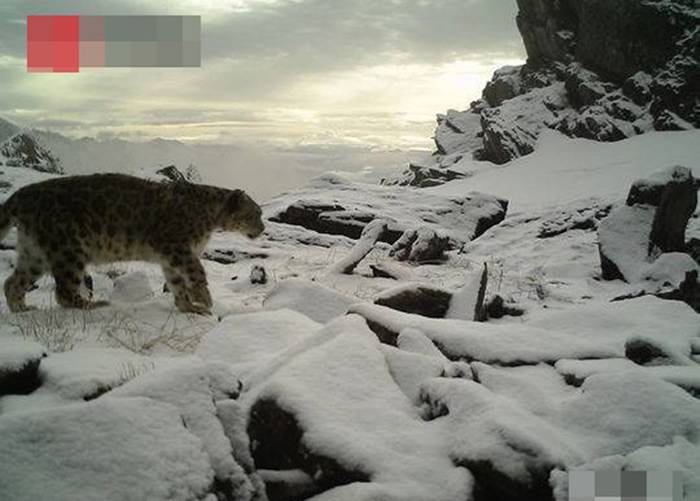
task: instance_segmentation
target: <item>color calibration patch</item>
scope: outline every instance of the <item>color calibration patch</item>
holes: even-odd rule
[[[27,69],[31,72],[79,72],[80,68],[109,67],[199,67],[201,63],[201,16],[59,16],[33,15],[27,17]]]
[[[663,471],[569,471],[569,501],[681,501],[683,497],[683,485],[682,478],[679,472]]]

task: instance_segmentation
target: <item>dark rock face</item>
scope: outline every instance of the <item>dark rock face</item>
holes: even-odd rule
[[[678,0],[671,2],[627,0],[579,0],[575,8],[578,20],[576,57],[589,67],[597,70],[612,80],[620,82],[643,70],[652,70],[663,65],[677,53],[676,43],[697,23],[697,14],[692,12],[693,1]]]
[[[688,222],[696,208],[698,199],[697,190],[690,169],[676,168],[672,174],[672,178],[666,185],[661,194],[658,207],[655,215],[650,236],[650,251],[657,249],[661,252],[683,252],[685,248],[685,233]]]
[[[411,313],[433,318],[445,318],[447,312],[449,308],[453,295],[452,293],[436,288],[424,286],[419,286],[414,288],[404,289],[395,294],[378,298],[373,302],[376,304],[398,310],[407,313]]]
[[[492,461],[482,460],[470,460],[462,459],[457,464],[465,467],[474,475],[475,483],[473,494],[474,501],[489,501],[493,500],[508,501],[519,501],[525,499],[532,501],[553,501],[552,490],[548,481],[550,471],[554,468],[553,464],[547,467],[539,465],[533,465],[529,473],[531,477],[530,482],[521,482],[513,478],[508,473],[498,470]],[[520,451],[513,449],[513,454],[524,454]],[[530,460],[533,464],[534,460]]]
[[[517,0],[519,11],[516,19],[517,25],[522,37],[528,56],[528,64],[534,67],[542,66],[550,61],[558,61],[570,58],[575,46],[575,37],[578,26],[574,0]]]
[[[481,133],[461,131],[454,127],[448,135],[450,148],[445,147],[445,141],[440,141],[433,160],[435,168],[446,169],[445,161],[457,154],[502,164],[532,152],[542,129],[551,128],[569,136],[602,141],[617,141],[653,130],[685,130],[700,127],[700,29],[700,10],[694,0],[518,0],[517,24],[528,56],[527,63],[521,67],[505,67],[496,71],[484,89],[480,100],[473,102],[468,112],[481,119]],[[438,119],[438,131],[444,129],[443,120]],[[482,145],[473,146],[472,140],[479,138]]]
[[[41,385],[41,382],[38,371],[41,360],[41,358],[28,359],[22,366],[15,369],[0,369],[0,396],[15,394],[25,395],[31,393]]]
[[[261,399],[254,403],[250,411],[248,429],[255,465],[258,470],[269,470],[280,471],[300,469],[312,477],[320,492],[338,486],[354,482],[369,482],[369,476],[363,472],[345,469],[333,459],[315,453],[306,447],[303,440],[304,432],[296,417],[273,400]],[[274,499],[289,499],[276,492]]]

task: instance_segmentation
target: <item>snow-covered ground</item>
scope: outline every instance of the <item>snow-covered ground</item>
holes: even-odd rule
[[[0,298],[0,376],[39,359],[33,393],[0,396],[0,499],[236,499],[265,499],[264,480],[271,498],[329,500],[435,500],[517,498],[518,489],[538,499],[553,489],[557,501],[567,500],[566,471],[574,469],[674,470],[681,473],[686,501],[700,498],[700,318],[687,304],[649,296],[611,303],[612,298],[637,292],[639,284],[602,280],[595,227],[612,206],[622,205],[632,182],[672,165],[686,165],[700,175],[700,131],[648,133],[616,143],[601,143],[544,132],[535,153],[498,167],[465,159],[460,167],[474,175],[429,189],[352,185],[364,207],[395,210],[397,220],[418,221],[441,201],[479,191],[509,200],[507,219],[472,241],[448,251],[445,260],[417,264],[393,260],[388,243],[379,243],[350,275],[337,265],[356,252],[353,239],[280,223],[268,223],[266,233],[255,242],[227,233],[216,234],[208,246],[204,263],[215,303],[213,317],[177,313],[158,267],[141,263],[121,263],[92,269],[95,299],[110,299],[111,306],[88,312],[62,310],[52,303],[53,280],[44,277],[27,298],[39,311],[11,315]],[[482,322],[428,318],[371,304],[380,294],[403,284],[421,283],[451,291],[470,286],[485,262],[488,266],[487,298],[499,295],[525,313]],[[473,220],[441,214],[430,225],[448,234],[471,234]],[[0,194],[0,202],[19,186],[46,176],[22,169],[3,168],[0,177],[13,187]],[[264,207],[267,217],[309,195],[310,188],[284,193]],[[16,252],[0,249],[0,281],[11,273]],[[661,355],[645,366],[634,362],[634,348],[644,346]],[[377,324],[395,333],[395,346],[379,343]],[[314,198],[320,203],[339,203],[333,191],[318,189]],[[393,270],[399,280],[372,276],[371,264]],[[698,213],[690,221],[687,238],[700,238]],[[250,279],[255,265],[265,267],[267,284]],[[387,202],[391,190],[413,204]],[[274,497],[275,488],[287,493],[287,497]]]

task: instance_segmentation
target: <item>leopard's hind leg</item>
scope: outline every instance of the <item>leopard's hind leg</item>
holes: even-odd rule
[[[18,312],[31,310],[36,308],[25,305],[25,299],[26,293],[33,285],[46,271],[46,261],[44,252],[39,246],[34,239],[30,237],[20,228],[18,230],[17,249],[17,263],[14,273],[5,281],[4,288],[5,294],[9,309],[14,312]]]

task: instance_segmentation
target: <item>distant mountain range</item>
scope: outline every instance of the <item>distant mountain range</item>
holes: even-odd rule
[[[361,147],[337,145],[314,145],[285,149],[262,145],[210,144],[191,144],[172,140],[156,139],[143,142],[129,141],[118,138],[103,139],[85,138],[73,139],[52,131],[23,128],[0,117],[0,166],[25,167],[41,172],[75,174],[86,174],[98,172],[113,172],[136,173],[174,165],[183,172],[193,164],[201,174],[204,182],[231,188],[243,188],[257,198],[265,199],[301,185],[311,178],[328,171],[340,171],[372,181],[378,181],[382,174],[393,172],[410,162],[425,156],[425,151],[395,151],[377,152]]]

